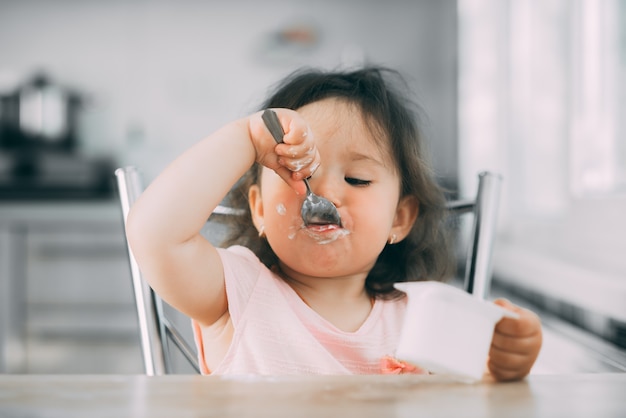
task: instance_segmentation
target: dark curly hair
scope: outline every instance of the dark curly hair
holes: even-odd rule
[[[399,243],[385,246],[365,282],[367,291],[371,297],[389,299],[402,296],[392,285],[396,282],[446,279],[454,270],[454,259],[450,237],[445,226],[445,196],[424,156],[422,145],[423,138],[418,128],[418,108],[402,93],[408,90],[405,82],[398,72],[384,67],[367,67],[349,71],[325,71],[314,69],[302,69],[293,73],[282,82],[261,108],[287,108],[296,110],[310,103],[329,98],[339,98],[355,105],[360,109],[371,129],[385,133],[381,137],[389,147],[401,179],[401,196],[415,195],[419,203],[419,215],[409,235]],[[237,183],[226,198],[227,205],[241,210],[241,215],[229,215],[222,221],[228,225],[228,233],[221,245],[225,247],[238,244],[250,248],[266,266],[271,267],[277,263],[277,257],[265,239],[260,238],[253,224],[248,203],[248,188],[260,180],[261,165],[255,164]]]

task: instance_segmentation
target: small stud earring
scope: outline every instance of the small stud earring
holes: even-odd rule
[[[265,238],[265,234],[264,225],[261,225],[259,229],[258,234],[259,238]]]
[[[389,238],[388,240],[388,244],[390,245],[394,244],[397,238],[396,234],[392,234]]]

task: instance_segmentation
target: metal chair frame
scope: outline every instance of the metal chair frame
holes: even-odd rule
[[[470,233],[466,261],[464,281],[464,290],[480,299],[487,299],[490,293],[493,265],[492,256],[496,235],[502,177],[495,173],[485,171],[478,174],[478,188],[475,199],[449,201],[447,205],[448,210],[458,216],[472,211],[474,215]]]
[[[458,215],[473,212],[474,217],[470,233],[464,280],[464,289],[479,298],[488,298],[490,289],[492,270],[492,254],[495,238],[501,182],[500,175],[489,172],[481,172],[479,176],[478,190],[475,199],[467,200],[456,200],[448,202],[447,207],[453,214]],[[200,370],[195,351],[164,313],[164,303],[143,278],[131,249],[127,244],[135,299],[139,323],[141,348],[146,375],[153,376],[173,373],[172,359],[168,341],[171,340],[198,374]],[[142,181],[139,173],[135,167],[129,166],[115,170],[118,186],[124,226],[131,206],[143,191]],[[235,209],[220,206],[213,212],[225,215],[236,213]]]
[[[165,315],[163,302],[144,279],[129,245],[127,245],[129,257],[133,287],[139,324],[141,348],[146,375],[151,376],[169,374],[173,372],[168,340],[173,342],[196,371],[200,373],[195,353],[171,321]],[[129,209],[143,191],[142,183],[140,175],[136,168],[132,167],[118,168],[115,172],[118,186],[124,225],[125,229]]]

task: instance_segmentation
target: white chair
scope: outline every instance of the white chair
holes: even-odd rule
[[[146,375],[156,375],[171,374],[174,370],[173,353],[169,346],[170,341],[176,346],[195,371],[199,373],[196,351],[187,341],[166,313],[167,304],[154,292],[143,278],[129,246],[128,247],[132,280],[139,322],[141,345]],[[464,285],[465,290],[480,298],[488,298],[492,272],[492,250],[494,245],[501,180],[499,175],[488,172],[479,173],[479,183],[476,199],[451,201],[446,205],[452,213],[459,216],[470,212],[475,215],[470,229],[465,270]],[[129,209],[143,190],[141,178],[136,168],[126,167],[115,170],[125,227]],[[214,213],[229,215],[235,212],[234,209],[219,206]]]
[[[132,252],[131,248],[127,245],[129,256],[133,287],[139,324],[141,348],[146,375],[153,376],[173,373],[173,358],[169,348],[169,341],[172,341],[195,370],[199,373],[196,353],[171,320],[165,315],[165,304],[143,278]],[[139,172],[133,167],[118,168],[115,172],[123,218],[125,228],[129,209],[143,191],[142,181]]]

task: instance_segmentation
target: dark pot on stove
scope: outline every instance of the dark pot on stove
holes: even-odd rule
[[[0,149],[20,152],[25,151],[30,152],[48,149],[69,152],[75,151],[77,139],[77,129],[78,115],[83,101],[80,95],[70,89],[56,84],[44,73],[38,73],[27,82],[20,86],[13,92],[2,97],[0,116]]]

